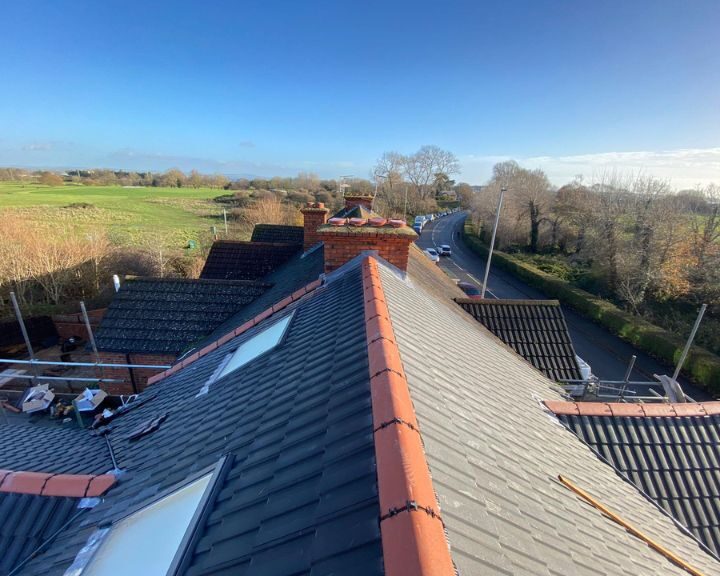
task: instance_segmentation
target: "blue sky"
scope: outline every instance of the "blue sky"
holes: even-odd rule
[[[555,182],[608,167],[650,171],[683,185],[720,179],[720,4],[717,0],[549,1],[382,1],[370,0],[114,1],[25,1],[4,3],[0,39],[0,165],[51,166],[93,166],[159,170],[171,167],[267,176],[309,170],[329,178],[347,173],[365,177],[376,158],[385,150],[410,152],[427,143],[453,150],[464,167],[459,179],[481,184],[494,161],[512,156],[528,166],[545,168]]]

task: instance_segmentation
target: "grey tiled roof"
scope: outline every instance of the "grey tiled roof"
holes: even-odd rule
[[[557,481],[558,474],[564,475],[691,564],[708,574],[720,573],[720,564],[608,466],[597,459],[592,452],[543,408],[540,398],[560,398],[555,385],[489,334],[454,303],[433,297],[417,281],[406,282],[381,266],[381,276],[393,326],[408,381],[453,558],[460,574],[597,575],[628,575],[687,574],[581,500]]]
[[[138,278],[126,280],[112,301],[102,320],[96,335],[97,347],[103,351],[177,354],[188,346],[207,335],[236,312],[259,296],[270,287],[266,283],[247,281],[224,281],[200,279],[164,279]]]
[[[226,241],[215,241],[212,246],[200,276],[207,279],[240,280],[258,280],[275,270],[290,259],[293,255],[302,250],[302,245],[296,244],[282,244],[258,242]]]
[[[77,428],[74,423],[63,425],[59,423],[55,426],[45,426],[34,424],[4,424],[0,417],[0,469],[66,474],[103,474],[113,467],[104,440],[92,437],[90,431]]]
[[[304,228],[301,226],[293,226],[274,224],[256,224],[253,229],[251,238],[251,242],[265,242],[274,243],[297,244],[302,245],[304,238]]]
[[[382,559],[362,287],[360,270],[355,268],[211,353],[143,392],[154,398],[112,422],[109,436],[124,474],[99,505],[62,533],[47,551],[30,563],[20,574],[62,574],[98,524],[115,521],[137,506],[146,505],[162,493],[180,485],[228,453],[235,459],[202,526],[187,575],[227,573],[245,575],[300,574],[383,574]],[[206,395],[195,396],[228,353],[279,318],[295,311],[285,339],[274,349],[213,383]],[[141,423],[161,413],[169,414],[158,430],[132,443],[126,435]],[[58,454],[44,451],[45,469],[51,466]],[[103,444],[102,438],[90,438]]]
[[[44,496],[28,494],[0,493],[0,575],[5,576],[15,569],[41,545],[75,515],[86,513],[78,510],[79,499],[73,498]]]
[[[484,300],[463,298],[457,301],[459,305],[494,334],[547,376],[554,381],[567,380],[581,380],[581,376],[572,343],[559,302],[555,300],[544,301],[538,300],[500,300],[490,299]]]
[[[720,416],[692,417],[644,417],[576,416],[564,415],[558,417],[584,441],[600,453],[614,467],[623,473],[641,490],[656,501],[716,554],[720,554]]]

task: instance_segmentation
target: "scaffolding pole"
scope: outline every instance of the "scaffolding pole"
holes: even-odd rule
[[[17,364],[26,365],[49,366],[89,367],[118,368],[158,369],[159,370],[165,370],[171,368],[171,365],[155,365],[133,364],[100,363],[88,362],[70,362],[54,361],[34,360],[0,359],[0,364]]]
[[[481,299],[485,298],[491,263],[499,220],[504,197],[506,189],[502,187],[500,194],[492,236],[488,254],[482,287],[481,295]]]
[[[34,352],[22,315],[15,293],[11,291],[10,295],[15,314],[21,330],[31,361],[35,360]],[[33,375],[36,379],[38,375],[36,366],[33,366]]]

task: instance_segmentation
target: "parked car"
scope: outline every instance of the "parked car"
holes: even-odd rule
[[[437,247],[437,251],[440,257],[441,256],[451,256],[452,254],[451,249],[449,245],[441,245]]]
[[[440,259],[438,252],[434,249],[433,248],[429,248],[424,251],[430,260],[436,263],[439,263]]]
[[[475,285],[468,282],[458,282],[458,287],[470,298],[474,298],[481,299],[481,290]]]

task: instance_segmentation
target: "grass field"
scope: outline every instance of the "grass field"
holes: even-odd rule
[[[0,223],[4,214],[15,214],[26,220],[69,233],[79,233],[93,229],[103,229],[112,242],[118,245],[141,245],[150,242],[159,242],[169,248],[183,248],[190,239],[197,239],[215,225],[222,228],[222,207],[211,199],[227,192],[220,189],[198,188],[126,188],[119,186],[88,186],[68,184],[61,186],[0,182]]]

